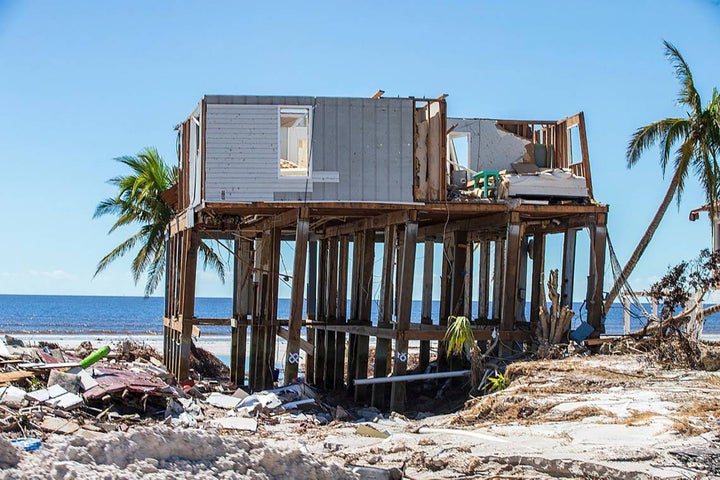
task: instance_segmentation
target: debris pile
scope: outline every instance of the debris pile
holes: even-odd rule
[[[333,409],[319,400],[317,392],[302,382],[275,389],[251,394],[213,377],[222,376],[227,367],[209,352],[198,348],[193,349],[196,367],[194,378],[179,382],[167,371],[155,350],[146,345],[128,341],[96,350],[86,341],[73,351],[66,351],[51,345],[27,346],[15,339],[6,336],[6,341],[0,340],[0,432],[7,433],[10,438],[29,438],[31,434],[40,438],[49,433],[73,434],[80,429],[98,432],[127,431],[131,425],[151,425],[161,423],[175,427],[198,427],[234,431],[257,431],[259,418],[268,418],[293,412],[320,425],[333,421]]]

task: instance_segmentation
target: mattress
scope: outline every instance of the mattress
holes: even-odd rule
[[[516,175],[512,174],[505,176],[505,185],[507,189],[507,196],[512,197],[539,198],[588,198],[588,192],[585,178],[577,176],[566,170],[557,169],[531,174]]]

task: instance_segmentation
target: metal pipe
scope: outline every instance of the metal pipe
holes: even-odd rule
[[[444,372],[418,374],[393,376],[385,377],[361,379],[354,379],[354,385],[367,385],[384,383],[407,382],[433,379],[458,377],[470,375],[471,371],[468,370]]]

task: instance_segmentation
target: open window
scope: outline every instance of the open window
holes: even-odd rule
[[[279,116],[280,130],[280,142],[279,169],[281,177],[309,177],[310,167],[310,107],[281,107]]]
[[[453,132],[448,135],[448,140],[447,144],[448,148],[448,154],[449,162],[453,165],[454,169],[460,170],[469,168],[469,147],[470,133],[457,133]]]

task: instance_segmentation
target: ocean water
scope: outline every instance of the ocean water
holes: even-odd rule
[[[165,299],[158,297],[59,296],[43,295],[0,295],[0,333],[49,334],[161,334]],[[230,318],[232,311],[232,300],[228,298],[196,298],[196,316],[210,318]],[[621,305],[615,304],[606,317],[605,328],[607,334],[621,334],[623,330],[623,311]],[[704,334],[716,336],[720,333],[720,313],[706,319]],[[576,315],[573,321],[573,327],[588,316],[583,304],[574,303]],[[202,327],[203,335],[220,335],[229,333],[229,327]],[[278,318],[289,318],[289,299],[279,299]],[[414,300],[411,315],[413,322],[420,322],[421,303]],[[631,329],[642,328],[642,318],[632,318]],[[439,305],[436,300],[433,304],[433,317],[437,323]],[[377,318],[378,301],[373,301],[373,318]],[[525,313],[529,317],[529,305]]]

